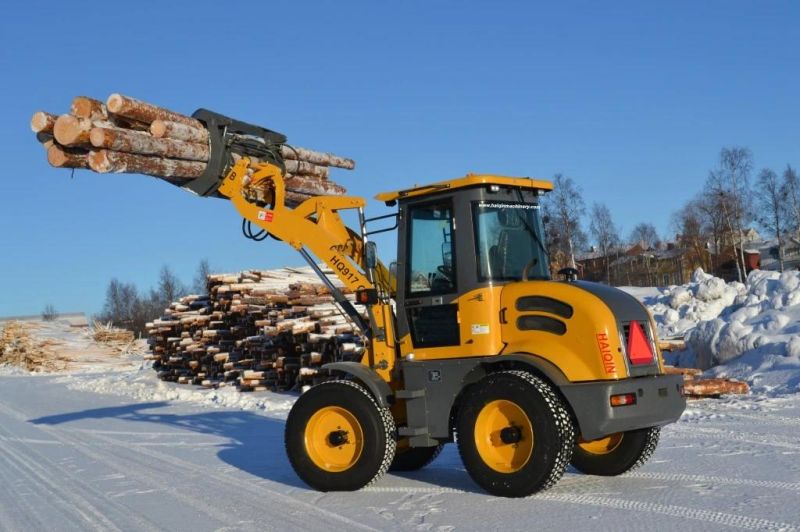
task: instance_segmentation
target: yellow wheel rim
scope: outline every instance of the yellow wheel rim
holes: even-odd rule
[[[581,439],[578,442],[578,446],[583,450],[588,453],[596,455],[604,455],[612,452],[618,448],[623,438],[623,433],[617,433],[595,440],[588,441]]]
[[[484,463],[494,470],[503,473],[514,473],[523,468],[529,462],[534,446],[534,438],[532,424],[523,409],[513,402],[506,400],[495,400],[485,405],[477,416],[474,431],[474,437],[477,450]]]
[[[358,462],[364,447],[364,438],[363,431],[356,417],[350,411],[338,406],[329,406],[320,409],[310,418],[305,428],[304,441],[307,454],[316,466],[328,472],[341,472],[350,468]]]

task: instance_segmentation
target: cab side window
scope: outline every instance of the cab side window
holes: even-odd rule
[[[410,210],[409,245],[409,257],[407,274],[409,295],[427,295],[453,293],[457,291],[454,257],[453,228],[453,217],[452,208],[449,202],[415,206]]]

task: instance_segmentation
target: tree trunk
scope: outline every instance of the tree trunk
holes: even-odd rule
[[[150,133],[157,138],[167,138],[189,142],[202,143],[209,143],[209,135],[207,130],[188,126],[182,123],[164,120],[154,120],[150,126]]]
[[[208,145],[193,143],[170,139],[157,139],[148,134],[129,130],[96,127],[91,130],[89,137],[92,145],[97,148],[103,148],[116,151],[146,155],[155,155],[169,158],[199,161],[207,161],[209,157],[209,150]]]
[[[203,123],[195,119],[139,100],[116,93],[110,96],[106,103],[107,108],[111,113],[149,124],[156,120],[164,120],[181,123],[199,129],[204,129]]]
[[[90,152],[88,161],[91,169],[100,173],[137,173],[154,176],[162,177],[173,182],[177,180],[171,178],[185,178],[177,181],[183,182],[187,178],[194,178],[200,176],[206,168],[206,164],[201,162],[170,159],[105,150],[99,150]]]
[[[351,159],[345,158],[329,153],[323,153],[299,147],[286,145],[281,145],[281,154],[285,159],[302,160],[318,165],[329,166],[347,169],[355,169],[355,162]]]

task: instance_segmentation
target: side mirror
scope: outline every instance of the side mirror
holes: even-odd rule
[[[569,267],[565,267],[567,268],[563,268],[556,273],[559,275],[563,275],[565,280],[569,282],[573,282],[577,280],[579,273],[577,269]]]
[[[369,270],[375,269],[377,265],[377,246],[374,242],[368,241],[365,246],[364,255],[365,268]]]

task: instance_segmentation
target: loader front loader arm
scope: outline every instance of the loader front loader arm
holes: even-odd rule
[[[371,333],[370,344],[362,362],[377,371],[385,381],[390,381],[395,361],[394,323],[391,304],[386,300],[396,291],[395,279],[383,264],[378,264],[372,283],[363,270],[364,243],[360,235],[345,225],[337,211],[348,209],[364,209],[365,198],[348,196],[313,196],[293,208],[285,204],[286,189],[281,169],[271,163],[252,166],[248,158],[243,158],[235,163],[218,188],[218,192],[231,200],[243,218],[308,256],[306,250],[326,264],[351,292],[374,289],[386,297],[379,303],[368,306]],[[261,206],[248,199],[248,189],[270,189],[272,198],[268,205]],[[248,175],[248,169],[253,169],[252,175]]]

